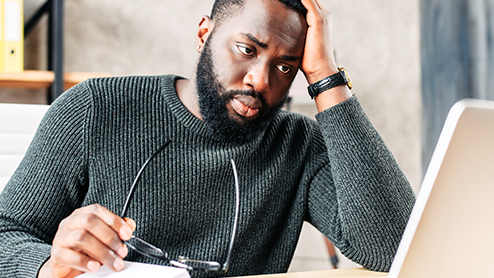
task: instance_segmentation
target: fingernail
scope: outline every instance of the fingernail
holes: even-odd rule
[[[121,244],[123,245],[118,249],[117,254],[122,258],[126,257],[128,252],[128,250],[125,244]]]
[[[125,266],[124,262],[122,262],[124,261],[120,259],[116,259],[114,262],[114,265],[113,263],[114,268],[118,271],[122,270]]]
[[[120,235],[122,239],[123,240],[127,240],[131,238],[132,234],[132,230],[126,225],[125,225],[121,227],[120,231]]]
[[[90,261],[87,263],[87,267],[89,271],[89,272],[94,273],[98,271],[100,267],[100,264],[96,262],[92,261]]]

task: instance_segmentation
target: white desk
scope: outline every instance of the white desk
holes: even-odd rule
[[[356,278],[379,277],[387,277],[388,273],[371,271],[361,268],[353,268],[351,269],[342,269],[328,270],[316,271],[300,272],[281,274],[264,275],[256,276],[246,276],[242,278]]]

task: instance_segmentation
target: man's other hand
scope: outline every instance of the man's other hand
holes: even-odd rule
[[[136,226],[135,222],[131,219],[123,219],[102,206],[97,204],[93,204],[76,210],[69,216],[61,222],[52,244],[51,257],[41,268],[38,277],[74,277],[85,272],[97,272],[101,265],[105,265],[115,271],[121,271],[124,267],[123,258],[127,256],[128,251],[126,246],[122,241],[129,240]]]

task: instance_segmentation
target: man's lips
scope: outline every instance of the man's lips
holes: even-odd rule
[[[238,96],[234,96],[232,99],[232,107],[235,111],[235,112],[244,117],[248,118],[252,118],[257,116],[262,106],[262,103],[257,99],[251,96],[245,95],[240,95]]]

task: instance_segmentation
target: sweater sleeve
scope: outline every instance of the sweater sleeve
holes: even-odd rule
[[[86,120],[90,101],[85,83],[76,86],[66,92],[54,102],[44,117],[22,161],[11,178],[0,196],[0,270],[1,276],[10,277],[36,277],[40,268],[50,256],[51,244],[58,227],[60,221],[66,217],[75,209],[80,206],[86,191],[85,186],[87,177],[86,170],[87,155],[86,150],[87,135],[85,131]]]
[[[328,151],[329,163],[322,167],[314,177],[310,186],[308,196],[308,204],[309,221],[335,244],[345,256],[368,269],[388,272],[415,201],[415,195],[404,174],[399,167],[390,151],[368,119],[355,96],[350,99],[316,115]]]

